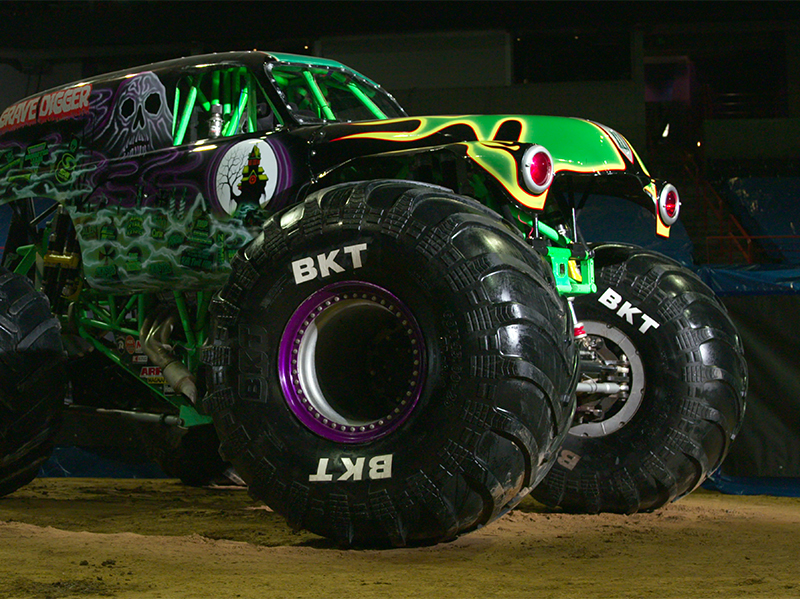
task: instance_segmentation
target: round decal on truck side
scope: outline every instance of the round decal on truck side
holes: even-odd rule
[[[217,198],[221,208],[231,215],[245,211],[249,208],[264,208],[274,196],[278,177],[278,167],[275,153],[271,146],[262,140],[246,140],[236,144],[227,151],[220,162],[216,172],[215,187]]]

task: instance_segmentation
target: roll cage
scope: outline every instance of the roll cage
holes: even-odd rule
[[[273,130],[281,126],[397,118],[406,116],[394,99],[377,85],[353,71],[331,64],[303,64],[265,60],[261,67],[231,63],[192,66],[185,69],[175,84],[172,133],[175,146],[204,139]],[[218,119],[217,130],[212,127],[213,119]]]

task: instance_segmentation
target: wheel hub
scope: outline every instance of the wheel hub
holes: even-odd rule
[[[279,353],[279,378],[287,404],[300,421],[313,432],[335,442],[354,443],[372,441],[394,430],[411,415],[419,399],[424,381],[424,341],[421,330],[408,308],[388,290],[367,282],[349,281],[326,286],[305,300],[292,315],[283,333]]]
[[[570,429],[570,434],[585,437],[602,437],[615,432],[627,425],[641,406],[645,389],[645,378],[643,362],[631,339],[619,329],[605,323],[586,320],[584,324],[588,339],[582,354],[582,380],[578,386],[578,415],[581,421]]]

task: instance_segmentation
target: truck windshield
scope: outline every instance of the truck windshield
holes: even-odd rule
[[[331,121],[354,121],[397,118],[406,116],[389,94],[379,88],[345,70],[322,67],[270,65],[268,71],[276,85],[283,95],[289,108],[300,122]]]

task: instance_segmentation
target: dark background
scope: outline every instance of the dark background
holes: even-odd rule
[[[587,48],[594,46],[596,67],[612,70],[623,68],[604,60],[602,46],[614,46],[615,40],[636,26],[651,31],[650,45],[681,45],[696,56],[736,55],[735,62],[717,63],[718,71],[741,73],[756,68],[760,77],[770,77],[776,69],[757,68],[780,43],[779,37],[765,33],[755,42],[735,29],[723,35],[706,35],[697,40],[691,33],[714,24],[740,24],[751,31],[755,24],[769,25],[800,20],[800,6],[795,2],[678,2],[476,1],[299,1],[289,2],[261,0],[253,2],[106,0],[80,2],[0,2],[1,33],[0,60],[30,67],[41,56],[56,60],[96,57],[96,64],[106,71],[116,56],[125,55],[119,66],[130,66],[130,57],[137,55],[146,59],[173,58],[176,54],[258,48],[264,50],[307,52],[320,37],[335,36],[500,29],[512,32],[520,43],[539,49],[532,60],[540,73],[551,67],[554,54],[564,61],[580,56]],[[684,34],[684,42],[670,38],[677,26]],[[585,36],[576,45],[566,42],[575,35],[564,37],[565,33]],[[562,77],[582,77],[573,70]],[[93,74],[90,62],[84,75]]]
[[[3,22],[3,46],[10,48],[44,49],[197,42],[212,50],[250,47],[268,42],[277,44],[308,42],[319,36],[376,33],[406,33],[410,31],[437,31],[478,28],[484,29],[499,28],[517,31],[569,27],[628,27],[636,24],[783,21],[797,19],[800,12],[796,2],[694,1],[626,2],[528,1],[329,1],[267,1],[237,2],[203,1],[87,0],[82,2],[28,1],[0,3],[0,16]]]
[[[672,119],[672,142],[687,147],[701,139],[702,123],[706,118],[800,118],[800,2],[579,2],[341,1],[163,2],[139,0],[89,1],[78,2],[0,2],[0,105],[7,106],[20,98],[80,78],[178,56],[230,50],[255,49],[313,54],[323,48],[327,57],[349,59],[353,53],[336,56],[341,44],[320,45],[320,40],[359,36],[358,51],[388,54],[386,37],[495,31],[505,33],[510,41],[510,78],[504,85],[525,87],[478,102],[485,93],[419,97],[402,91],[389,71],[371,66],[367,74],[386,86],[412,113],[495,112],[514,110],[532,113],[573,114],[601,121],[624,132],[647,159],[666,123]],[[624,94],[599,86],[593,97],[589,88],[530,91],[532,85],[623,81],[647,88]],[[418,80],[404,87],[425,88],[435,86],[436,75],[448,72],[447,66],[430,68],[420,62],[393,66]],[[480,87],[488,78],[479,71],[471,81],[457,73],[464,85]],[[465,62],[473,58],[465,40],[461,46]],[[643,97],[651,104],[645,118]],[[458,63],[457,49],[450,60]],[[615,115],[611,105],[620,104]]]
[[[329,1],[267,1],[237,2],[203,1],[87,0],[82,2],[30,1],[0,3],[0,17],[3,23],[3,46],[10,48],[42,49],[155,44],[198,43],[212,51],[272,44],[303,44],[318,36],[498,28],[518,31],[573,27],[628,27],[639,24],[653,24],[787,21],[799,18],[800,10],[795,2],[693,1],[628,2],[526,1]]]

